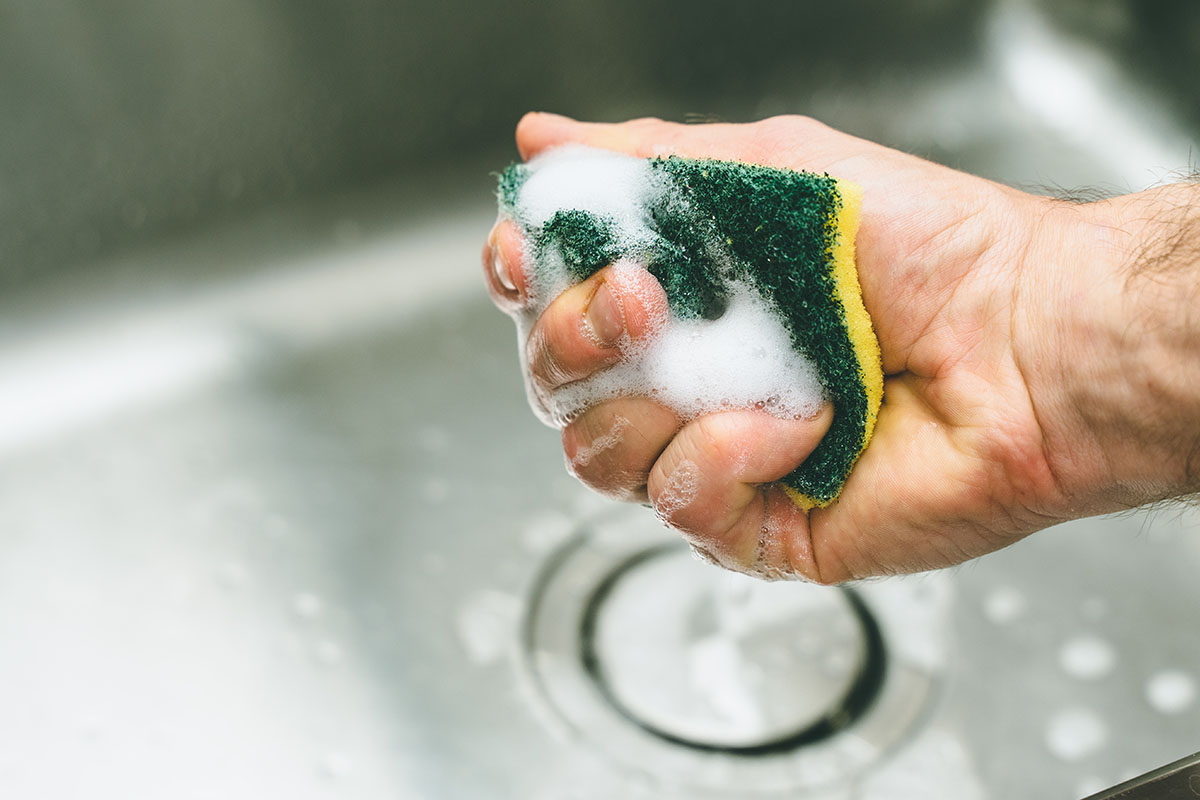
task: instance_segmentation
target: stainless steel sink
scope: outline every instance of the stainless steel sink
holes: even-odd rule
[[[483,170],[466,189],[431,190],[411,177],[272,207],[248,218],[128,246],[110,256],[13,285],[0,300],[0,785],[3,797],[313,797],[580,800],[599,798],[1079,798],[1200,748],[1200,514],[1179,505],[1064,525],[955,570],[836,589],[754,582],[693,561],[647,511],[597,500],[565,475],[555,435],[535,422],[525,405],[510,322],[490,307],[478,278],[478,250],[494,215]],[[965,67],[826,83],[802,107],[833,124],[1021,186],[1142,186],[1188,159],[1189,123],[1101,48],[1061,33],[1036,6],[1005,2],[988,11],[977,51]],[[759,99],[762,113],[798,107],[785,93]]]

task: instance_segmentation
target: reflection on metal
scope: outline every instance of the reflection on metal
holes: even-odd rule
[[[301,260],[280,264],[276,255],[247,277],[204,289],[165,308],[89,308],[81,321],[65,329],[46,329],[34,318],[19,341],[0,343],[0,461],[10,452],[42,443],[107,420],[111,415],[146,408],[219,382],[269,369],[270,361],[300,350],[326,346],[350,337],[402,325],[411,318],[478,289],[475,272],[470,267],[475,255],[472,238],[480,236],[486,223],[453,219],[362,243],[321,247]],[[192,245],[191,250],[219,249],[222,243],[207,241]],[[185,251],[171,254],[174,259],[198,257]],[[153,254],[142,257],[153,263]]]
[[[628,559],[675,542],[640,509],[617,513],[564,477],[557,438],[531,419],[520,385],[510,324],[488,306],[478,278],[479,248],[495,214],[486,170],[504,159],[526,91],[605,116],[706,107],[727,120],[790,111],[1017,186],[1146,185],[1184,162],[1195,103],[1194,62],[1166,81],[1152,35],[1178,29],[1173,46],[1196,54],[1195,3],[1071,2],[758,4],[775,21],[817,13],[823,30],[853,30],[854,59],[836,36],[772,51],[690,9],[672,18],[678,47],[706,68],[685,81],[720,81],[736,108],[670,83],[656,4],[623,4],[643,25],[562,2],[522,16],[505,5],[458,21],[477,28],[473,61],[435,35],[422,46],[454,74],[430,83],[419,48],[347,48],[346,41],[423,36],[406,3],[230,0],[201,5],[124,0],[130,14],[24,0],[0,24],[1,87],[0,142],[0,702],[0,797],[256,797],[472,800],[739,800],[772,792],[806,800],[1055,800],[1092,794],[1200,746],[1199,520],[1193,512],[1143,513],[1071,523],[949,572],[856,585],[850,594],[793,585],[762,587],[662,552],[635,569]],[[642,57],[559,58],[547,95],[545,35],[563,28],[607,43],[643,35]],[[302,190],[350,179],[353,168],[384,181],[374,189],[271,208],[249,220],[215,220]],[[1089,21],[1116,15],[1103,52],[1056,29],[1072,12]],[[471,114],[488,102],[472,135],[504,154],[464,153],[448,116]],[[425,172],[434,140],[473,166],[469,180]],[[820,637],[834,658],[809,661],[807,610],[833,620]],[[357,141],[401,166],[392,179],[353,163]],[[793,39],[803,25],[773,25],[749,14],[755,34]],[[65,262],[122,242],[140,247],[66,269]],[[584,635],[589,600],[608,578],[612,585]],[[1175,119],[1158,99],[1174,96],[1192,119]],[[155,239],[177,223],[209,232]],[[642,619],[629,611],[659,582]],[[398,68],[377,70],[383,52]]]

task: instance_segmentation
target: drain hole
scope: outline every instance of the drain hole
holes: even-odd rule
[[[640,552],[619,563],[598,583],[583,609],[579,640],[581,665],[607,702],[629,721],[661,740],[696,750],[749,756],[779,754],[831,738],[864,715],[881,691],[886,671],[885,645],[880,628],[864,602],[854,590],[795,583],[767,583],[709,568],[700,569],[691,556],[673,544]]]

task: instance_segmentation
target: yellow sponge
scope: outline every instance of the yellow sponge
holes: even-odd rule
[[[656,191],[634,217],[651,230],[633,247],[618,233],[623,223],[592,207],[559,207],[535,220],[522,212],[522,187],[536,166],[516,163],[500,175],[500,210],[525,227],[523,232],[532,244],[533,269],[564,269],[569,280],[578,281],[624,257],[645,265],[663,286],[673,316],[710,321],[721,316],[731,281],[751,284],[781,315],[793,348],[812,363],[835,413],[828,433],[804,463],[780,482],[797,504],[806,509],[833,503],[872,435],[884,393],[880,349],[862,298],[855,261],[855,239],[860,219],[863,192],[857,185],[825,175],[735,162],[671,157],[646,160]]]

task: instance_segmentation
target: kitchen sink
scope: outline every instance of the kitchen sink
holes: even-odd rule
[[[495,215],[488,168],[476,157],[438,189],[402,175],[362,188],[337,189],[138,243],[12,287],[0,299],[0,690],[0,793],[6,797],[357,798],[588,800],[603,798],[1079,798],[1200,749],[1200,513],[1180,503],[1062,525],[956,569],[835,588],[753,581],[698,562],[649,510],[596,498],[565,473],[556,434],[536,423],[525,402],[511,323],[489,305],[479,275],[479,250]],[[1195,134],[1151,84],[1089,40],[1067,35],[1033,4],[997,3],[983,22],[977,51],[964,67],[834,79],[796,104],[782,87],[755,111],[803,110],[832,124],[1030,190],[1084,186],[1139,189],[1187,163]]]

